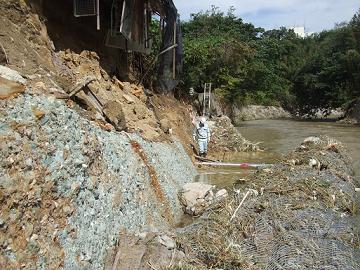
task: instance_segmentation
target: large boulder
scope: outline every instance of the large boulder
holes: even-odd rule
[[[198,182],[188,183],[183,186],[179,196],[180,202],[183,204],[184,212],[190,215],[200,215],[205,211],[208,206],[210,206],[214,199],[214,195],[213,192],[214,186]]]

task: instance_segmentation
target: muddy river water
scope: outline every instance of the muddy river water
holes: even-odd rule
[[[256,142],[262,142],[262,146],[267,151],[255,153],[220,154],[220,159],[230,162],[265,163],[274,163],[283,155],[296,148],[306,137],[313,136],[326,135],[340,141],[346,147],[353,162],[354,174],[360,178],[360,126],[350,126],[334,122],[314,121],[278,120],[256,120],[254,121],[247,121],[238,127],[242,135],[249,140]],[[229,187],[235,182],[253,172],[252,170],[248,170],[231,168],[217,168],[210,171],[201,170],[195,180],[216,185],[219,187]]]

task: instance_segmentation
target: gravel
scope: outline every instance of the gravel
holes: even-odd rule
[[[11,162],[11,157],[20,150],[16,148],[20,141],[28,145],[31,149],[32,156],[22,156],[18,154],[16,162],[21,162],[29,171],[35,171],[38,163],[47,170],[46,181],[54,183],[54,197],[71,198],[74,210],[70,207],[64,208],[68,217],[68,226],[56,234],[65,252],[64,269],[102,269],[108,248],[115,245],[118,240],[120,231],[139,232],[147,225],[153,225],[162,228],[169,228],[182,211],[176,194],[182,185],[193,180],[196,172],[190,159],[179,142],[175,140],[171,143],[162,143],[146,141],[136,134],[129,134],[103,130],[93,122],[81,117],[77,112],[67,107],[65,103],[48,96],[25,94],[11,100],[1,101],[0,136],[11,136],[15,138],[11,145],[2,150],[2,163]],[[166,201],[159,201],[152,185],[149,165],[155,169],[157,179]],[[11,186],[12,178],[2,166],[0,173],[0,185],[6,188]],[[147,159],[147,165],[134,150],[130,140],[138,141]],[[43,256],[39,256],[38,269],[47,269],[47,261]],[[13,121],[25,127],[22,134],[12,128]],[[164,216],[164,207],[169,209],[173,220]],[[40,111],[46,114],[35,117],[34,110]]]

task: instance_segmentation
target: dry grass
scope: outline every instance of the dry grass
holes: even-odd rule
[[[348,164],[340,144],[333,141],[323,140],[321,142],[310,146],[301,147],[292,153],[279,165],[269,170],[256,172],[249,180],[238,185],[240,192],[232,194],[224,201],[213,205],[199,221],[188,228],[181,235],[180,242],[184,243],[185,248],[190,257],[194,258],[192,264],[212,269],[270,269],[276,265],[280,265],[282,269],[286,269],[289,262],[312,268],[311,264],[322,264],[328,257],[327,266],[332,267],[332,256],[337,256],[339,262],[350,265],[349,269],[358,269],[358,264],[343,254],[349,254],[359,241],[358,236],[351,225],[351,221],[344,216],[352,216],[358,207],[355,200],[354,185],[351,178],[348,174]],[[333,241],[340,246],[345,245],[349,250],[334,254],[325,246],[318,243]],[[237,212],[233,221],[231,217],[249,189],[252,193],[246,199]],[[316,158],[319,162],[319,167],[312,168],[308,163],[309,158]],[[300,162],[288,162],[295,158]]]

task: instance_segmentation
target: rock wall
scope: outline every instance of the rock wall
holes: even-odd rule
[[[231,114],[231,118],[233,122],[235,125],[241,123],[242,121],[255,120],[266,119],[285,118],[289,118],[291,117],[290,113],[286,111],[282,108],[281,107],[267,106],[254,105],[250,105],[250,106],[241,107],[233,106]]]
[[[132,232],[140,231],[143,226],[150,225],[165,228],[175,224],[181,210],[176,191],[185,183],[192,181],[196,172],[189,158],[180,143],[174,139],[171,143],[149,142],[134,134],[103,130],[97,124],[82,117],[74,110],[69,108],[66,103],[53,97],[35,93],[29,87],[24,94],[12,99],[0,100],[1,112],[0,133],[1,143],[0,191],[1,195],[0,234],[0,244],[3,250],[0,257],[0,264],[2,269],[8,268],[17,269],[21,266],[30,269],[102,269],[107,250],[118,241],[120,230],[126,230]]]

